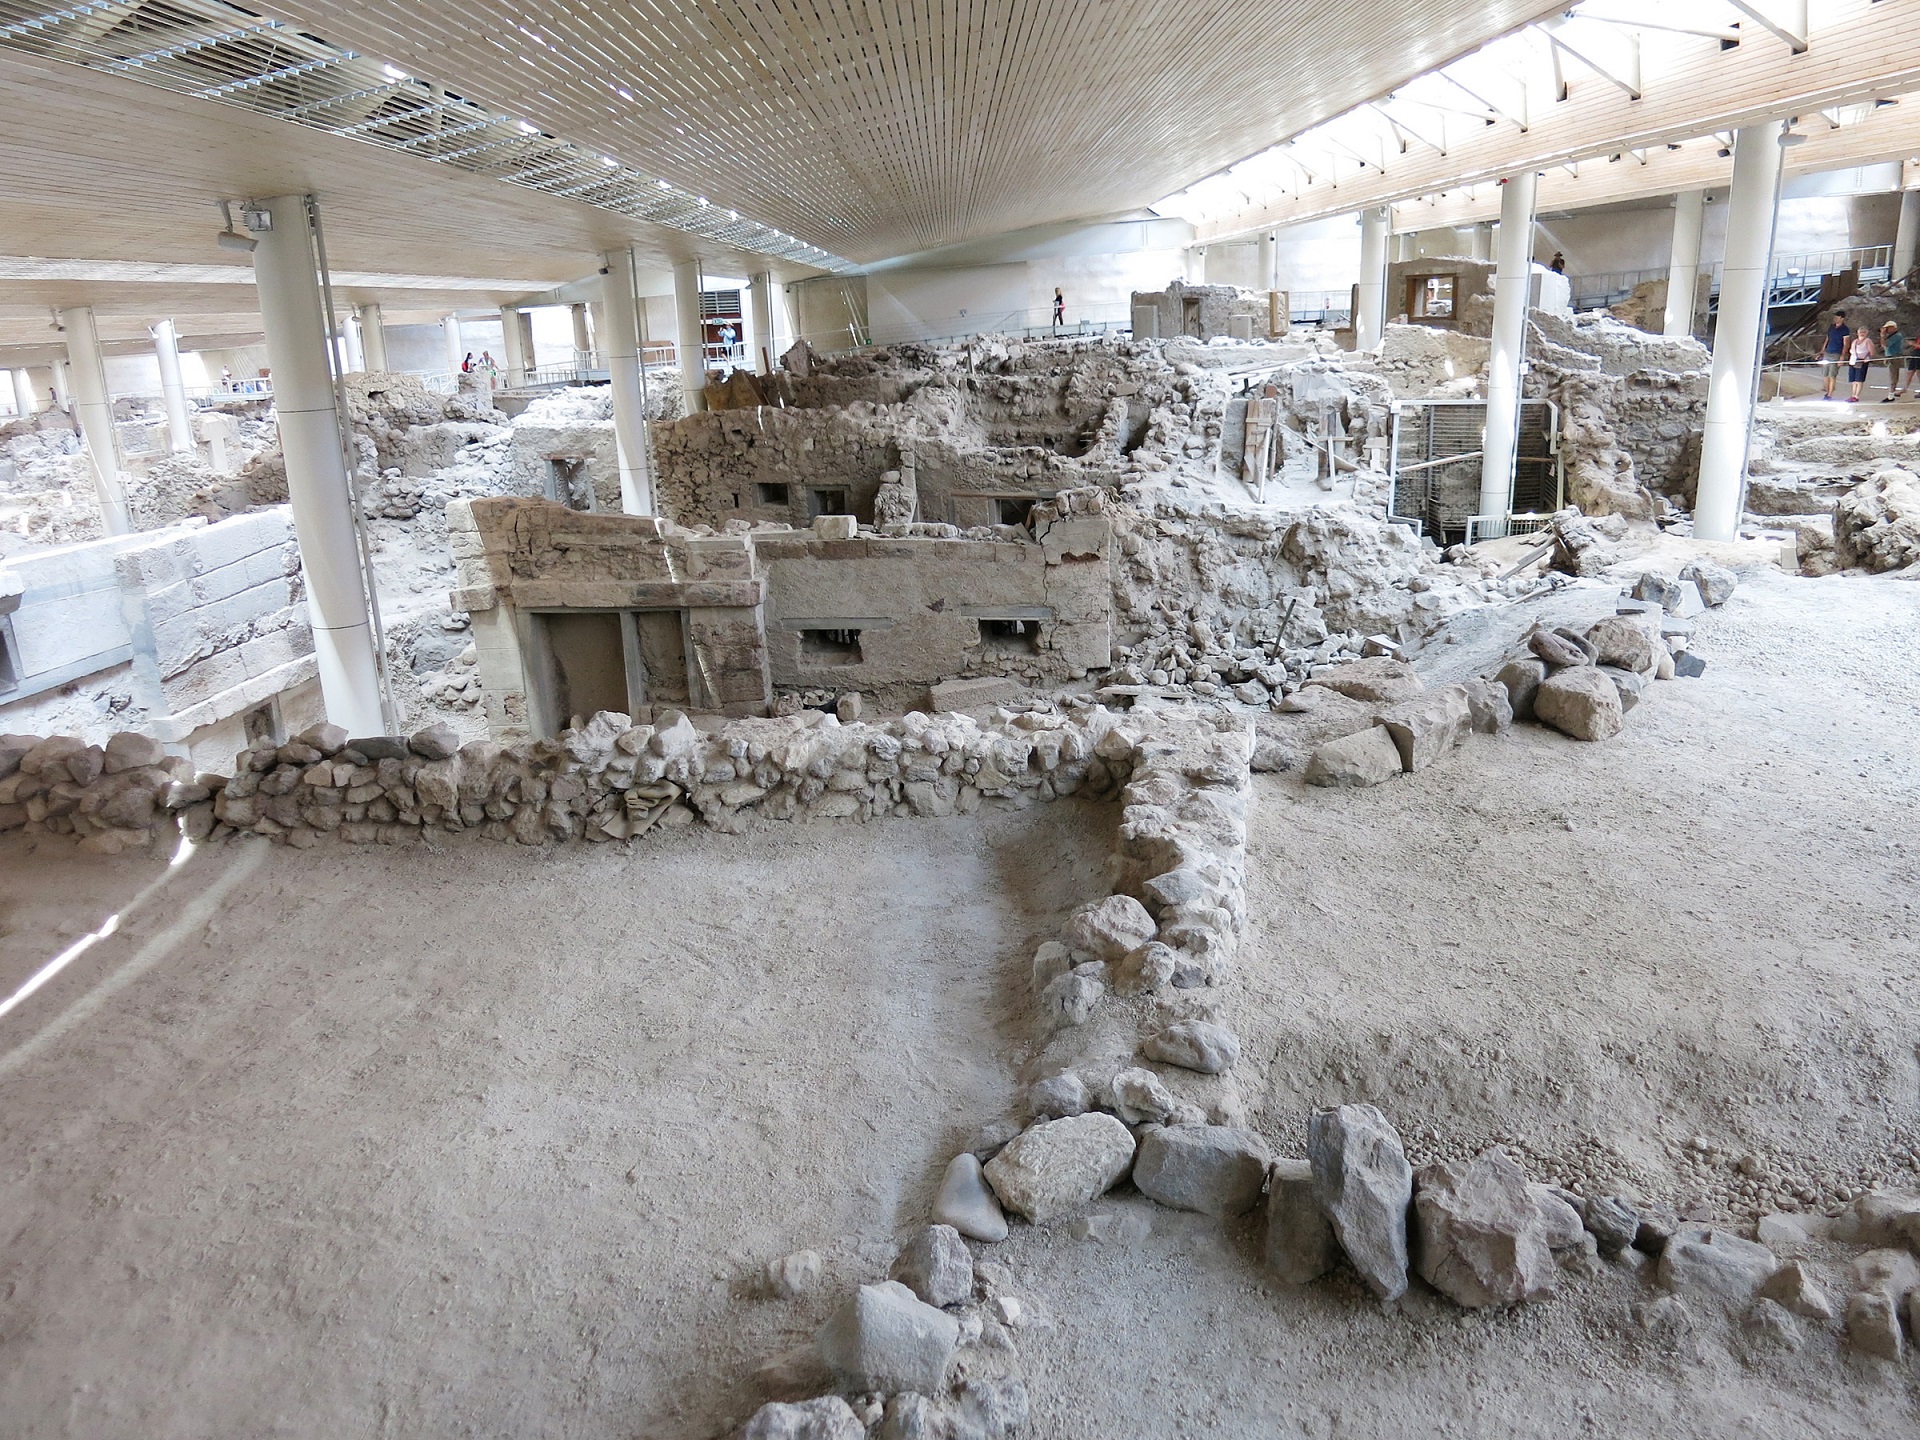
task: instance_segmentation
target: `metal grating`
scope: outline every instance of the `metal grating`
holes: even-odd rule
[[[1393,414],[1391,515],[1420,522],[1422,531],[1443,546],[1462,542],[1478,507],[1486,404],[1484,400],[1402,401]],[[1558,446],[1558,408],[1550,400],[1522,400],[1511,514],[1544,514],[1559,509],[1564,485]]]
[[[719,244],[832,272],[851,271],[853,263],[591,150],[296,28],[222,0],[94,0],[50,10],[40,3],[0,0],[0,46],[128,77],[195,98],[227,104],[612,212],[629,219],[679,230]]]

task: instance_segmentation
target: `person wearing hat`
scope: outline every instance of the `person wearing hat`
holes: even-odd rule
[[[1912,382],[1916,363],[1920,356],[1913,353],[1897,322],[1889,320],[1881,326],[1881,346],[1888,370],[1888,392],[1881,403],[1891,403],[1900,398],[1905,387]]]

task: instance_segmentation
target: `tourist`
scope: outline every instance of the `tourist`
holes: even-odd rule
[[[1883,397],[1882,403],[1891,403],[1898,397],[1906,371],[1907,353],[1907,343],[1896,322],[1889,320],[1881,326],[1880,345],[1881,351],[1887,362],[1888,382],[1888,394]]]
[[[1056,287],[1053,303],[1052,324],[1057,327],[1064,323],[1064,298],[1063,291],[1060,287]]]
[[[475,358],[472,352],[467,352],[462,363],[461,368],[462,373],[472,373],[475,367]]]
[[[724,358],[730,361],[734,359],[737,345],[738,332],[730,321],[722,324],[720,332]]]
[[[1858,403],[1872,362],[1875,357],[1875,346],[1867,327],[1863,325],[1857,330],[1847,347],[1848,377],[1850,384],[1849,403]]]
[[[1920,335],[1911,343],[1902,338],[1904,354],[1904,364],[1898,383],[1889,399],[1903,398],[1909,394],[1920,392]]]
[[[1560,274],[1565,274],[1565,258],[1563,252],[1556,251],[1550,264],[1550,268],[1553,273]]]
[[[1848,346],[1849,330],[1845,311],[1835,311],[1826,330],[1822,358],[1824,369],[1824,399],[1834,400],[1839,369]]]

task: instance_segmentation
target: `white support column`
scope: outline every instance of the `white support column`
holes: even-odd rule
[[[528,363],[523,329],[521,324],[522,312],[515,307],[501,307],[500,316],[503,335],[503,361],[505,369],[505,383],[508,388],[518,388],[526,385]]]
[[[1478,514],[1503,518],[1510,510],[1519,422],[1525,329],[1532,285],[1532,247],[1537,174],[1530,170],[1508,177],[1503,184],[1485,428],[1482,443],[1482,472]]]
[[[28,369],[24,366],[11,371],[12,384],[15,408],[18,415],[24,417],[36,413],[40,407],[33,383]]]
[[[337,320],[337,332],[340,349],[340,363],[343,373],[362,373],[366,369],[360,335],[358,316],[350,310]]]
[[[589,319],[589,307],[584,301],[570,305],[570,313],[576,369],[589,369],[593,358],[594,344]]]
[[[367,303],[357,306],[361,350],[366,370],[370,372],[386,372],[388,368],[382,309],[378,303]]]
[[[292,511],[305,575],[314,644],[327,718],[354,736],[379,736],[385,728],[372,626],[328,360],[329,344],[305,197],[285,196],[262,202],[272,217],[272,229],[257,233],[253,259]]]
[[[772,278],[769,272],[763,271],[749,277],[749,314],[746,319],[748,355],[748,368],[755,373],[771,374],[775,359],[772,325]]]
[[[55,405],[71,416],[74,410],[74,405],[69,364],[65,359],[57,359],[51,364],[52,388]]]
[[[1275,233],[1269,232],[1259,235],[1257,244],[1256,289],[1277,290],[1277,249]]]
[[[1689,190],[1676,195],[1672,243],[1663,332],[1668,337],[1687,337],[1693,334],[1694,308],[1700,264],[1705,192],[1701,190]]]
[[[1361,251],[1356,312],[1353,318],[1356,351],[1371,351],[1379,348],[1384,336],[1389,238],[1391,230],[1391,212],[1387,206],[1367,208],[1361,215]]]
[[[447,314],[441,321],[448,370],[457,376],[462,370],[464,358],[460,321],[457,314]]]
[[[621,249],[604,255],[602,314],[606,323],[600,338],[609,371],[622,511],[627,514],[650,515],[654,510],[645,408],[640,369],[640,344],[633,256],[631,249]]]
[[[1727,233],[1693,528],[1695,539],[1730,542],[1737,534],[1745,482],[1753,404],[1763,346],[1773,242],[1782,169],[1782,121],[1743,127],[1736,134]]]
[[[1471,228],[1469,251],[1470,258],[1482,261],[1494,259],[1494,229],[1491,222],[1476,222]]]
[[[1186,284],[1197,286],[1206,284],[1206,246],[1191,246],[1185,251],[1186,261]]]
[[[173,320],[157,321],[150,331],[154,339],[169,434],[170,450],[175,453],[190,453],[195,450],[195,444],[179,355],[177,331]]]
[[[127,534],[132,530],[120,467],[113,418],[93,310],[86,306],[59,310],[58,319],[65,334],[74,417],[82,430],[92,464],[105,534],[110,535]]]
[[[701,268],[698,259],[675,262],[673,269],[674,294],[676,310],[676,353],[684,399],[684,411],[689,415],[704,410],[705,361],[704,354],[704,326],[701,301]]]
[[[1891,277],[1896,283],[1912,271],[1920,252],[1920,190],[1908,190],[1901,193],[1896,235],[1891,258]]]

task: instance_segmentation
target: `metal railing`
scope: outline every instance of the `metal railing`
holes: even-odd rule
[[[1289,299],[1290,323],[1344,326],[1351,324],[1352,292],[1348,289],[1313,292],[1291,292]]]
[[[1818,302],[1824,278],[1857,269],[1861,284],[1884,282],[1891,278],[1891,245],[1851,247],[1774,257],[1770,268],[1769,307],[1785,307]],[[1664,267],[1573,277],[1570,282],[1574,310],[1606,309],[1629,298],[1636,287],[1650,281],[1666,279],[1670,272]],[[1724,267],[1720,261],[1710,265],[1710,309],[1716,308]]]
[[[1068,306],[1066,316],[1056,324],[1051,306],[1002,312],[965,313],[918,322],[917,332],[886,343],[941,343],[965,340],[984,335],[1008,335],[1028,339],[1064,338],[1131,331],[1131,302],[1112,302],[1100,306]]]

